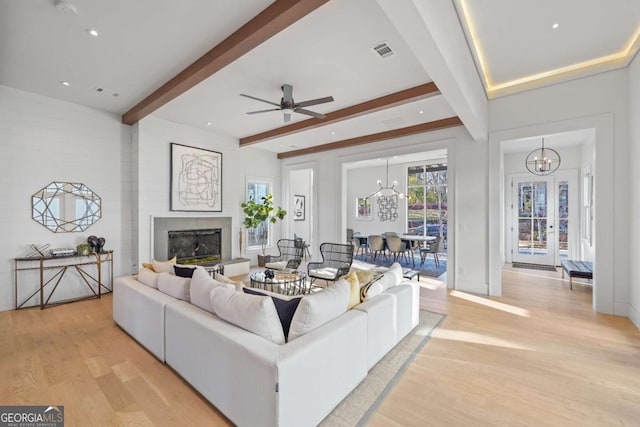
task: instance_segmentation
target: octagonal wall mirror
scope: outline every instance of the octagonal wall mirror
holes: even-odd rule
[[[85,185],[81,183],[59,182],[53,182],[32,195],[32,218],[37,222],[53,232],[80,232],[87,229],[101,218],[101,198]]]

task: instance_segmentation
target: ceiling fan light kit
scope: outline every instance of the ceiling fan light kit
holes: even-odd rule
[[[331,96],[304,101],[296,103],[293,98],[293,87],[288,84],[283,84],[281,87],[283,94],[279,104],[275,102],[270,101],[244,94],[239,94],[242,96],[278,107],[276,108],[246,112],[250,115],[274,111],[282,111],[284,122],[289,122],[293,113],[297,113],[306,115],[323,120],[326,116],[323,114],[308,110],[303,107],[306,107],[335,101],[332,96]]]

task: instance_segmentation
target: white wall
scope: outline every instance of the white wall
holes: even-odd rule
[[[381,179],[385,186],[386,174],[386,165],[374,167],[349,169],[346,174],[347,184],[347,224],[346,228],[351,228],[355,232],[360,232],[363,236],[376,235],[386,232],[395,232],[400,234],[406,232],[406,204],[404,200],[399,200],[398,207],[398,219],[394,221],[381,221],[378,216],[377,198],[372,198],[372,220],[367,220],[356,218],[356,199],[368,196],[378,190],[377,180]],[[406,195],[406,165],[392,163],[389,167],[389,174],[388,185],[390,186],[395,179],[398,183],[396,189]]]
[[[256,148],[244,148],[240,150],[237,139],[201,129],[168,121],[151,116],[140,121],[135,129],[134,141],[137,141],[137,162],[134,173],[137,181],[138,203],[137,221],[138,237],[137,247],[138,253],[136,263],[148,262],[152,257],[151,242],[151,216],[158,217],[232,217],[232,257],[246,256],[252,259],[252,263],[256,263],[256,255],[260,250],[245,252],[247,232],[243,230],[244,240],[242,255],[239,251],[239,236],[242,225],[243,217],[240,205],[246,198],[246,176],[265,178],[273,182],[274,203],[278,206],[282,204],[280,193],[280,166],[276,155]],[[172,142],[221,152],[223,156],[222,165],[222,212],[171,212],[169,191],[170,175],[170,146]],[[273,236],[280,236],[280,222],[274,226]]]
[[[312,196],[313,192],[313,184],[312,169],[302,169],[290,171],[289,178],[290,182],[289,209],[286,219],[289,223],[291,233],[287,236],[282,236],[288,238],[293,238],[294,234],[307,242],[312,243],[311,238],[311,234],[313,219],[313,205],[314,201]],[[304,220],[295,221],[293,213],[294,205],[294,195],[300,195],[305,197],[305,205]]]
[[[503,97],[490,101],[490,146],[491,154],[490,189],[500,187],[500,151],[498,147],[502,141],[522,137],[588,128],[596,128],[597,178],[595,184],[596,204],[595,209],[597,256],[594,272],[594,307],[601,312],[627,315],[629,308],[629,201],[628,187],[629,171],[628,117],[629,107],[627,69],[621,69]],[[500,264],[503,258],[497,244],[491,247],[491,285],[497,287],[497,281],[501,281]],[[490,230],[500,230],[499,215],[502,206],[494,191],[491,195],[491,217]]]
[[[13,309],[14,299],[13,258],[24,255],[27,244],[50,244],[54,247],[75,247],[90,235],[106,237],[106,249],[114,249],[114,273],[116,277],[128,272],[131,264],[132,232],[131,209],[131,148],[130,127],[121,124],[118,116],[90,108],[6,87],[0,85],[0,140],[3,144],[0,159],[0,193],[3,201],[0,218],[0,310]],[[34,221],[31,215],[31,195],[53,181],[82,182],[102,198],[102,218],[84,232],[54,233]],[[52,299],[57,300],[91,294],[73,271],[69,270]],[[39,281],[35,273],[20,273],[20,296],[26,296],[26,291],[37,289]]]
[[[294,168],[299,164],[313,163],[317,169],[318,219],[315,249],[323,242],[339,242],[345,240],[348,221],[346,205],[352,202],[347,200],[346,173],[343,165],[354,161],[420,152],[444,148],[448,149],[449,186],[450,198],[455,202],[449,204],[448,243],[448,279],[458,290],[487,294],[487,254],[488,250],[487,235],[487,143],[474,142],[463,127],[454,128],[338,150],[291,158],[283,160],[283,168]]]
[[[630,244],[630,289],[629,318],[640,328],[640,204],[640,170],[637,165],[640,158],[640,58],[638,54],[628,69],[629,85],[629,132],[630,150],[628,158],[629,176],[628,182],[630,198],[630,220],[629,224]]]

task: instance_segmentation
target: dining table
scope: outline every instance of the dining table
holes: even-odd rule
[[[411,244],[406,246],[409,248],[414,248],[415,246],[414,242],[419,242],[420,247],[424,247],[428,243],[434,242],[437,238],[436,236],[427,236],[411,234],[402,234],[398,236],[401,240]],[[358,233],[354,233],[353,236],[354,239],[358,239],[360,245],[366,245],[367,243],[368,236],[365,236]],[[415,259],[414,254],[412,249],[411,252],[411,258],[413,267],[415,267]],[[380,234],[385,242],[385,248],[386,246],[386,240],[384,234]]]

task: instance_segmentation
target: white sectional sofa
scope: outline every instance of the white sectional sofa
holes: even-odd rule
[[[118,325],[159,359],[169,365],[234,423],[239,426],[309,426],[317,424],[364,379],[371,368],[418,323],[418,283],[405,280],[322,325],[284,344],[278,345],[260,336],[232,324],[186,301],[169,296],[138,281],[136,276],[125,276],[114,280],[113,318]]]

